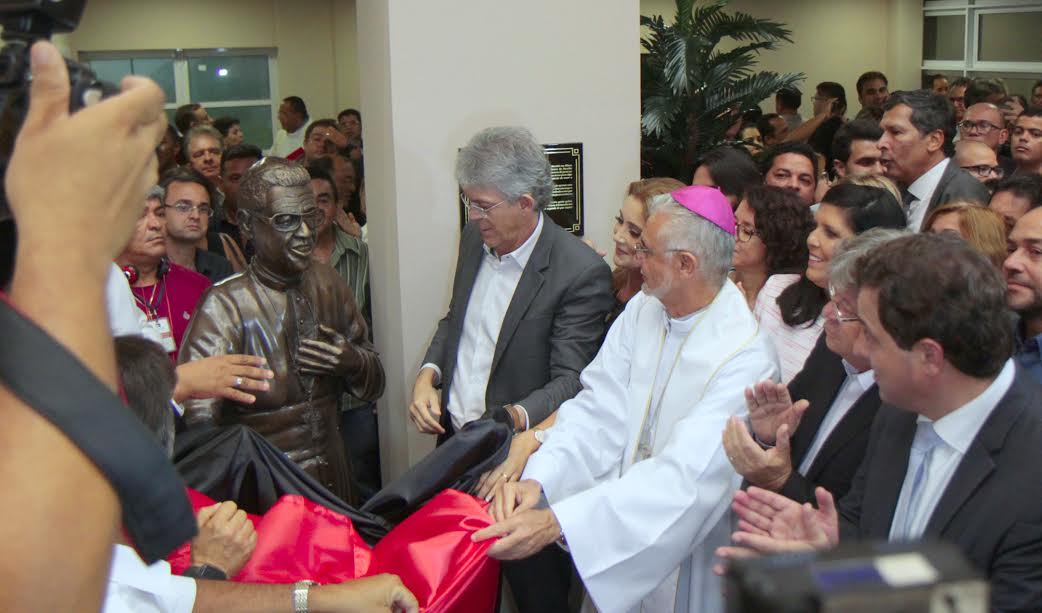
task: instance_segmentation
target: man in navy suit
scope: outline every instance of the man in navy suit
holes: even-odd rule
[[[858,312],[864,329],[857,348],[869,357],[884,402],[874,422],[865,458],[848,493],[837,505],[823,487],[816,491],[818,510],[757,487],[735,495],[735,509],[742,521],[733,539],[738,546],[768,552],[829,548],[843,539],[892,540],[936,539],[953,542],[990,581],[992,611],[1036,611],[1042,601],[1042,496],[1037,495],[1039,479],[1034,468],[1042,464],[1042,411],[1039,386],[1011,359],[1014,343],[1009,311],[1005,307],[1005,286],[994,266],[959,239],[937,235],[918,235],[894,240],[864,257],[857,270]],[[724,558],[738,554],[734,547],[717,551]]]

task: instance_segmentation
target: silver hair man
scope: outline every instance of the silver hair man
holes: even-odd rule
[[[510,201],[516,200],[526,193],[532,195],[536,210],[541,210],[549,203],[552,189],[549,163],[545,156],[542,148],[530,131],[522,127],[508,126],[487,128],[474,135],[458,154],[455,170],[457,182],[463,187],[477,186],[492,187],[498,190]]]
[[[659,235],[666,249],[689,251],[697,257],[700,271],[707,283],[718,288],[723,285],[731,265],[735,243],[734,236],[724,231],[712,222],[692,212],[681,205],[670,194],[662,194],[652,199],[649,209],[651,215],[662,214],[668,215],[668,219],[660,231]]]
[[[835,290],[842,291],[855,288],[854,274],[857,267],[857,262],[871,251],[890,241],[911,234],[906,230],[883,228],[874,228],[857,235],[846,239],[835,249],[829,267],[829,282]]]

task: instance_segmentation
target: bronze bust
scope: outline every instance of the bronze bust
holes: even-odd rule
[[[366,324],[347,285],[333,268],[310,258],[315,244],[314,231],[321,215],[313,196],[307,171],[284,159],[267,158],[254,165],[242,178],[239,194],[238,222],[243,235],[254,242],[255,255],[245,270],[210,288],[202,297],[185,336],[180,354],[180,362],[221,354],[241,353],[264,356],[275,375],[267,391],[254,392],[257,401],[248,405],[221,399],[191,400],[185,403],[185,421],[188,428],[241,424],[255,429],[344,501],[351,501],[349,472],[342,440],[337,430],[339,404],[344,391],[362,400],[374,400],[382,394],[385,380],[383,368],[367,334]]]

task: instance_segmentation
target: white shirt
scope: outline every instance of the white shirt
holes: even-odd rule
[[[784,322],[777,299],[787,287],[800,280],[801,274],[776,274],[770,276],[757,296],[753,311],[754,316],[774,346],[777,353],[781,370],[781,382],[786,385],[801,371],[806,360],[816,344],[824,326],[824,317],[821,313],[814,321],[794,326],[790,326]]]
[[[102,609],[102,613],[190,613],[193,609],[196,596],[196,583],[193,579],[172,574],[170,566],[166,561],[159,561],[149,566],[144,563],[133,549],[117,543],[114,547],[106,594]]]
[[[481,417],[486,411],[485,398],[492,362],[502,323],[515,291],[543,228],[543,215],[539,213],[536,228],[525,242],[512,252],[498,257],[484,244],[482,259],[466,309],[447,408],[455,430]],[[423,368],[432,368],[441,377],[440,368],[428,362]],[[525,412],[525,426],[528,427],[528,418]]]
[[[280,128],[277,132],[272,145],[266,154],[275,157],[286,157],[294,151],[303,146],[304,137],[309,120],[303,123],[297,130],[291,133],[287,133],[285,129]]]
[[[953,475],[982,426],[1013,383],[1015,372],[1014,360],[1010,358],[1006,362],[1001,372],[987,389],[974,399],[933,423],[934,430],[943,442],[934,448],[921,484],[922,491],[918,508],[912,511],[910,534],[914,539],[922,536],[934,511]],[[909,464],[896,508],[901,509],[907,506],[914,478],[913,465]],[[901,519],[896,512],[891,526],[890,539],[894,538],[895,527],[901,525]],[[920,416],[916,422],[930,422],[928,418]]]
[[[821,423],[811,445],[799,467],[798,472],[805,477],[816,457],[827,440],[836,427],[847,414],[860,397],[875,383],[874,371],[870,369],[858,374],[847,361],[843,359],[842,363],[847,375],[837,395]]]
[[[907,211],[908,219],[908,229],[914,232],[920,231],[927,209],[940,180],[951,158],[945,158],[917,179],[907,189],[916,199],[911,202]]]

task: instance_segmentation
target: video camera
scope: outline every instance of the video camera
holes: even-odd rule
[[[79,25],[87,0],[0,0],[0,38],[4,43],[0,53],[0,176],[5,174],[14,143],[27,111],[29,87],[31,79],[29,47],[38,40],[49,39],[53,34],[72,32]],[[119,92],[115,85],[98,80],[96,76],[87,66],[66,58],[70,81],[70,113]],[[0,221],[8,219],[10,215],[4,190],[0,190]]]

